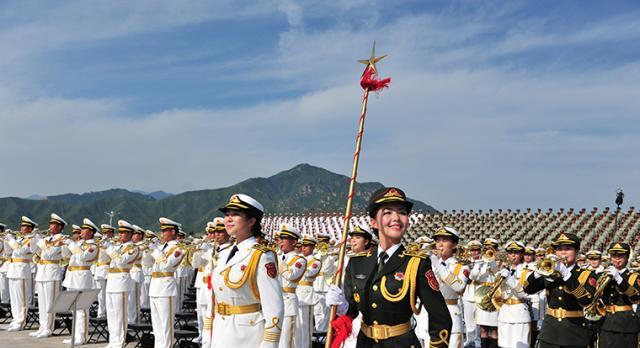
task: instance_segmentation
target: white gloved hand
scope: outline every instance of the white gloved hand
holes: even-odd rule
[[[623,279],[618,269],[613,266],[610,266],[605,269],[606,273],[610,275],[616,282],[619,286],[622,283]]]
[[[511,275],[511,274],[510,270],[506,269],[501,269],[498,273],[498,275],[505,279],[509,278]]]
[[[331,305],[336,305],[336,315],[343,315],[348,311],[349,305],[345,297],[343,290],[335,285],[331,285],[328,289],[326,296],[326,304]]]
[[[433,254],[429,255],[432,266],[432,269],[436,270],[435,269],[436,265],[438,265],[440,264],[440,260],[439,257]]]
[[[561,276],[565,281],[568,280],[571,274],[570,270],[567,267],[564,262],[557,262],[556,265],[556,271],[558,271],[559,272]]]

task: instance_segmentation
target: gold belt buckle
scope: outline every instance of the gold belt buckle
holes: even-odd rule
[[[370,328],[372,328],[372,337],[373,335],[375,339],[381,340],[385,340],[389,338],[389,326],[387,325],[374,325]]]
[[[229,305],[225,303],[219,303],[217,304],[218,308],[218,313],[222,315],[229,315]]]

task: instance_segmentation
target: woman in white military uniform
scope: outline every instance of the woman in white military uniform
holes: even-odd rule
[[[178,290],[175,274],[177,268],[180,264],[185,255],[176,239],[180,224],[167,218],[161,217],[159,220],[163,243],[162,245],[150,244],[151,255],[143,260],[143,263],[152,266],[152,277],[149,290],[151,319],[155,339],[154,344],[154,348],[171,348],[173,345],[173,332],[175,316],[175,300]]]
[[[139,256],[139,250],[131,240],[132,235],[134,228],[131,224],[124,220],[118,220],[119,244],[114,244],[107,249],[111,261],[107,278],[105,291],[107,295],[106,301],[107,313],[107,321],[109,332],[109,348],[120,348],[125,346],[128,319],[128,307],[127,300],[130,299],[129,295],[132,289],[132,282],[130,274],[133,264]]]
[[[312,344],[312,335],[314,327],[313,323],[314,317],[313,309],[318,302],[314,292],[314,282],[320,273],[322,267],[322,263],[320,259],[315,257],[313,252],[318,240],[309,235],[304,235],[301,242],[301,249],[302,253],[306,259],[307,267],[302,279],[300,280],[296,291],[299,303],[299,315],[297,321],[296,347],[310,348]]]
[[[94,233],[98,231],[97,226],[89,219],[85,218],[81,227],[80,240],[74,242],[70,242],[68,246],[69,250],[72,254],[67,269],[67,273],[62,285],[69,290],[90,290],[95,288],[91,268],[98,258],[99,249],[93,238]],[[63,343],[71,344],[72,338],[75,345],[81,345],[87,343],[88,325],[88,310],[84,310],[76,310],[75,317],[75,336],[69,339],[65,339]]]
[[[32,261],[31,240],[30,234],[37,225],[32,219],[22,215],[20,227],[20,234],[15,236],[9,234],[5,237],[7,242],[5,246],[10,250],[11,256],[8,262],[7,278],[9,279],[9,285],[12,320],[7,330],[10,331],[18,331],[23,330],[26,323],[26,316],[28,304],[32,301],[31,295],[32,291],[31,265]]]
[[[484,254],[481,262],[474,264],[469,277],[475,284],[476,289],[483,287],[493,287],[496,273],[499,271],[495,257],[498,246],[498,241],[492,238],[485,240],[483,244],[484,248]],[[497,331],[498,321],[498,311],[486,311],[477,306],[475,314],[476,324],[480,326],[480,340],[482,348],[490,348],[497,347],[497,343],[498,335]],[[490,249],[494,253],[494,257],[487,257],[487,254]],[[476,302],[476,306],[480,305]]]
[[[511,241],[505,247],[509,264],[507,268],[500,270],[499,274],[504,280],[500,288],[500,293],[495,296],[501,296],[503,305],[499,308],[498,321],[498,346],[502,348],[525,348],[529,347],[531,319],[531,314],[529,305],[526,300],[527,294],[522,290],[530,271],[525,268],[523,261],[523,257],[525,248],[524,244],[518,241]]]
[[[449,345],[451,347],[462,347],[464,330],[463,315],[460,299],[467,284],[470,271],[467,265],[460,264],[454,256],[459,240],[459,233],[454,229],[450,227],[442,227],[433,236],[436,243],[436,248],[439,255],[432,255],[431,258],[433,270],[439,283],[441,292],[451,315],[452,323]]]
[[[113,234],[115,228],[107,224],[101,224],[101,230],[103,235],[101,240],[97,242],[100,249],[98,259],[95,265],[94,278],[97,287],[100,291],[98,298],[98,303],[97,318],[106,318],[106,282],[107,280],[109,267],[111,260],[107,252],[108,248],[111,247]]]
[[[296,290],[298,283],[303,276],[306,269],[306,259],[295,252],[295,245],[302,236],[296,228],[287,224],[282,224],[280,229],[278,243],[279,249],[283,252],[278,261],[280,278],[283,292],[284,308],[284,315],[279,347],[282,348],[290,348],[295,347],[294,342],[294,337],[296,333],[296,318],[298,314],[299,305]]]
[[[207,307],[211,297],[211,291],[208,287],[208,278],[210,269],[207,274],[207,265],[211,262],[213,251],[216,246],[213,242],[216,222],[208,222],[206,226],[206,232],[207,234],[201,242],[196,244],[196,249],[193,254],[192,261],[192,265],[197,271],[194,284],[196,291],[196,311],[198,323],[198,328],[199,336],[194,341],[194,343],[201,343],[204,335],[204,322],[207,311]]]
[[[61,264],[63,256],[63,252],[68,252],[66,245],[66,239],[61,233],[67,223],[61,217],[56,214],[51,214],[50,219],[50,236],[43,238],[35,238],[31,246],[33,252],[38,251],[40,257],[37,265],[36,282],[36,292],[38,296],[39,322],[39,329],[35,332],[30,334],[31,337],[44,338],[49,337],[54,329],[55,319],[55,312],[53,312],[53,304],[57,295],[60,291],[60,285],[64,275],[64,268]]]
[[[282,291],[274,252],[256,241],[255,236],[261,233],[261,222],[264,212],[262,205],[250,196],[236,193],[221,210],[225,215],[225,227],[228,234],[236,239],[236,245],[220,253],[218,263],[212,274],[212,283],[215,299],[215,314],[212,331],[212,348],[245,347],[249,348],[260,347],[278,347],[282,329],[284,310]]]
[[[476,308],[475,297],[476,283],[473,281],[469,281],[462,296],[463,304],[465,329],[466,329],[464,346],[471,346],[475,347],[480,341],[478,326],[476,323]],[[469,254],[472,269],[477,264],[482,263],[481,256],[482,242],[475,240],[467,242],[466,248]]]

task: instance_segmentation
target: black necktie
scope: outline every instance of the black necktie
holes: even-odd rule
[[[389,257],[387,253],[383,251],[379,256],[378,270],[376,271],[381,272],[388,258]]]
[[[238,249],[238,247],[234,245],[230,252],[229,256],[225,264],[229,262],[232,257],[237,253]]]

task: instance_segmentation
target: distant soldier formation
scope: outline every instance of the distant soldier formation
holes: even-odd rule
[[[235,194],[219,210],[224,216],[209,221],[200,235],[188,236],[179,222],[161,216],[152,231],[124,220],[98,226],[89,218],[71,227],[59,214],[51,213],[47,229],[39,230],[37,222],[24,215],[15,231],[0,223],[0,319],[5,318],[4,331],[23,331],[29,324],[38,328],[28,333],[35,340],[52,336],[64,323],[53,307],[61,291],[100,290],[91,310],[76,310],[73,333],[64,343],[79,345],[89,344],[98,324],[103,321],[109,348],[123,347],[135,340],[138,345],[160,348],[191,345],[206,348],[262,347],[322,347],[328,339],[334,347],[494,347],[513,348],[536,347],[637,347],[640,328],[637,305],[640,300],[640,281],[630,244],[622,240],[613,240],[605,250],[585,250],[581,238],[567,229],[536,247],[519,240],[502,240],[500,235],[464,241],[457,227],[443,224],[408,241],[413,205],[400,188],[386,187],[373,192],[367,208],[367,218],[352,226],[345,241],[317,226],[302,226],[286,220],[268,231],[264,230],[265,211],[261,203],[247,194]],[[347,251],[341,268],[339,262],[342,242]],[[325,337],[329,326],[335,335]],[[330,318],[331,305],[335,310],[335,318]]]

